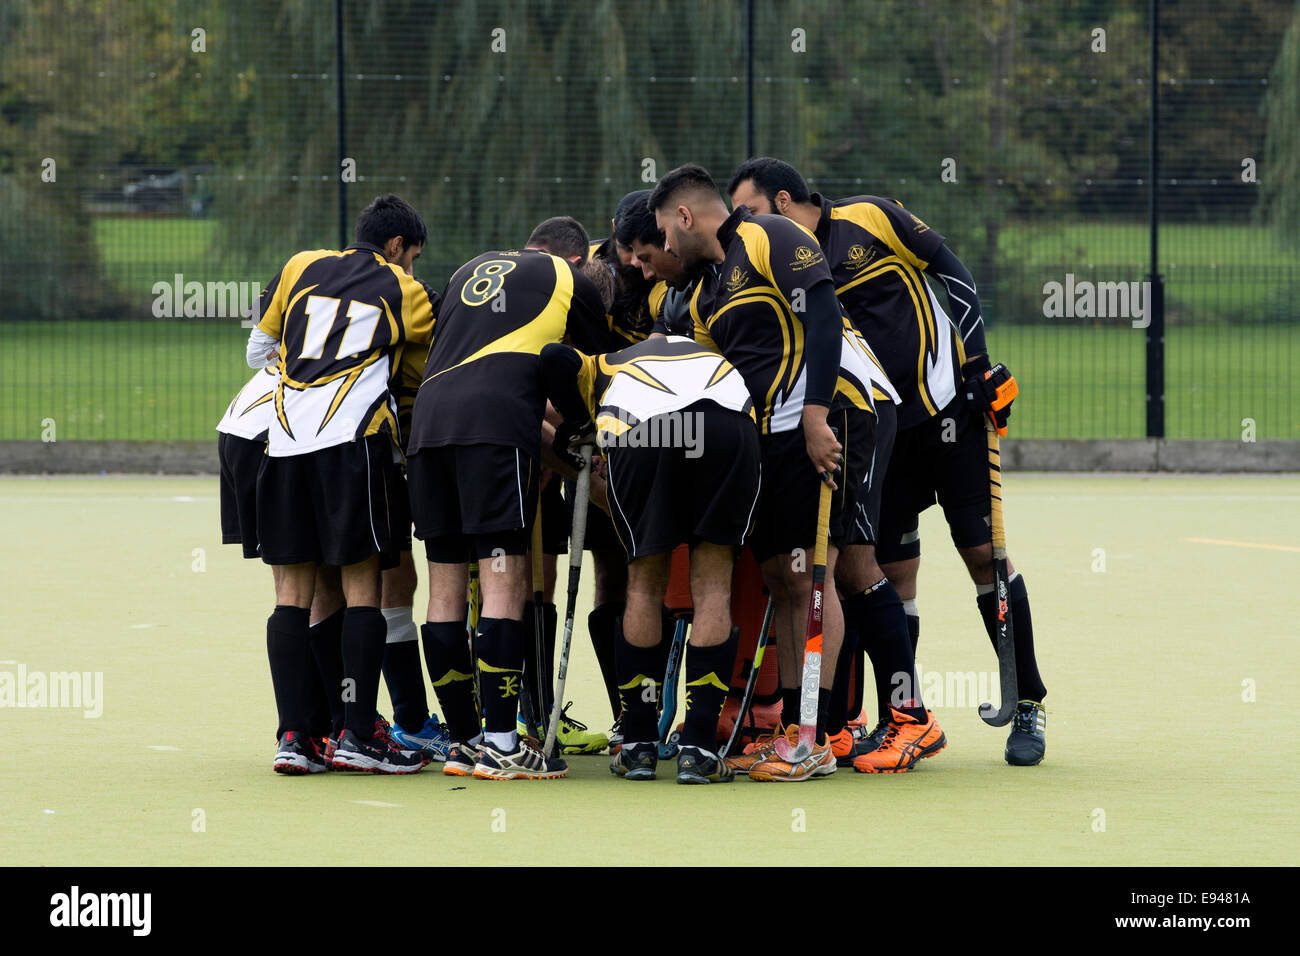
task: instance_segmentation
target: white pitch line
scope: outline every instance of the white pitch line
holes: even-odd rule
[[[1262,543],[1242,542],[1226,540],[1193,537],[1181,539],[1186,542],[1199,543],[1235,547],[1300,553],[1300,547]]]
[[[402,805],[370,800],[354,800],[350,802],[362,805],[384,808],[400,808]]]
[[[177,751],[181,748],[175,746],[165,745],[148,745],[148,749],[159,751]]]

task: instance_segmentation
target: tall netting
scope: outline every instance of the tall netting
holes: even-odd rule
[[[1096,1],[1058,4],[1002,0],[703,3],[681,0],[469,2],[258,0],[37,0],[0,7],[0,439],[205,439],[248,373],[242,358],[249,305],[282,262],[298,249],[340,246],[360,209],[378,193],[399,192],[424,215],[432,236],[415,270],[438,288],[462,261],[488,248],[518,246],[541,218],[570,213],[603,237],[618,198],[687,160],[702,163],[722,184],[752,149],[793,163],[817,190],[835,198],[863,193],[896,198],[945,236],[977,280],[993,358],[1009,365],[1023,387],[1012,421],[1013,438],[1138,438],[1147,432],[1147,335],[1151,298],[1151,23],[1148,3]],[[1166,287],[1166,435],[1175,438],[1300,438],[1300,326],[1300,11],[1285,0],[1160,2],[1158,268]]]

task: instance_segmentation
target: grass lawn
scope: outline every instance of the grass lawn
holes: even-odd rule
[[[0,633],[22,636],[3,648],[0,671],[101,673],[100,717],[84,717],[84,708],[0,709],[6,738],[40,745],[0,747],[0,856],[9,866],[178,865],[696,864],[917,865],[1290,865],[1300,848],[1290,817],[1300,776],[1292,746],[1300,705],[1286,677],[1297,670],[1293,586],[1300,564],[1300,481],[1295,478],[1088,478],[1020,475],[1007,483],[1008,537],[1032,596],[1036,644],[1049,707],[1047,758],[1037,768],[1011,768],[1002,759],[1005,732],[983,725],[971,700],[948,695],[949,677],[997,671],[968,580],[935,508],[922,515],[921,673],[943,675],[943,690],[924,691],[948,737],[948,748],[908,774],[876,776],[847,772],[793,787],[739,780],[726,786],[678,787],[669,772],[646,784],[617,780],[602,756],[572,757],[565,781],[508,783],[446,778],[434,767],[406,779],[337,774],[292,779],[271,773],[276,717],[265,652],[265,622],[273,601],[268,569],[219,544],[216,479],[0,479],[0,532],[25,550],[0,579]],[[574,715],[603,731],[611,718],[584,625],[592,593],[586,568],[568,687]],[[373,835],[367,840],[337,839],[343,818]],[[1220,580],[1223,600],[1206,600],[1207,580]],[[424,584],[416,596],[416,621],[423,620]]]

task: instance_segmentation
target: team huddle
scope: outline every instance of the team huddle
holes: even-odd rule
[[[659,761],[675,755],[677,782],[805,781],[849,767],[861,773],[906,772],[947,745],[917,681],[919,513],[937,501],[969,572],[987,634],[1013,674],[1005,761],[1027,767],[1044,759],[1046,716],[1024,577],[994,560],[1001,487],[989,474],[1016,389],[1007,370],[990,362],[974,279],[941,236],[891,198],[819,196],[787,162],[759,157],[737,168],[723,195],[705,169],[686,164],[618,203],[609,238],[595,243],[573,217],[544,220],[521,247],[484,252],[458,268],[440,294],[413,276],[428,231],[416,211],[395,195],[378,198],[360,214],[352,246],[296,254],[263,292],[246,359],[256,371],[219,423],[223,540],[272,566],[277,602],[267,624],[267,647],[279,723],[273,769],[290,774],[342,771],[413,773],[438,760],[446,774],[496,780],[563,778],[570,755],[610,751],[612,773],[630,780],[654,779]],[[560,704],[580,550],[591,551],[595,598],[586,623],[614,720],[609,734],[592,733]],[[767,605],[744,697],[732,689],[741,648],[737,583],[755,564]],[[556,695],[556,556],[572,547],[576,554]],[[767,642],[775,644],[775,688],[765,722],[750,698]],[[423,541],[430,577],[426,624],[415,626],[413,537]],[[666,750],[680,668],[686,691],[684,719]],[[682,615],[665,606],[670,584],[689,608],[689,644]],[[392,725],[376,711],[381,674],[393,704]],[[420,650],[443,717],[430,711]],[[946,290],[946,312],[924,276]]]

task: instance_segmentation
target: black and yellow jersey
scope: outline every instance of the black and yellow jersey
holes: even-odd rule
[[[218,432],[256,441],[264,441],[274,420],[275,396],[279,380],[278,369],[272,365],[258,371],[233,399],[216,428]]]
[[[409,443],[414,402],[421,383],[429,352],[429,343],[408,341],[400,348],[394,364],[393,376],[390,382],[390,389],[396,400],[401,449],[405,452]],[[434,306],[435,324],[441,300],[441,296],[426,283],[417,279],[425,288]]]
[[[413,409],[409,452],[444,445],[494,444],[514,446],[537,458],[545,403],[537,378],[538,355],[545,344],[562,341],[567,331],[580,327],[586,329],[603,324],[604,307],[594,284],[563,259],[537,250],[488,251],[466,263],[452,276],[444,290],[433,341]]]
[[[898,428],[906,428],[936,415],[958,395],[966,353],[959,330],[949,318],[922,274],[946,240],[895,200],[863,195],[834,201],[813,193],[810,199],[823,210],[815,232],[835,280],[837,295],[854,325],[874,347],[900,397]]]
[[[396,369],[398,352],[408,343],[428,344],[432,333],[435,304],[422,284],[385,259],[377,246],[359,242],[342,251],[322,250],[302,252],[290,259],[262,295],[259,330],[279,341],[279,381],[274,395],[275,419],[267,437],[269,456],[299,455],[382,432],[399,442],[395,400],[388,387]]]
[[[794,430],[801,422],[807,382],[803,310],[810,290],[833,279],[815,237],[800,225],[782,216],[753,215],[742,205],[731,214],[717,233],[725,255],[722,264],[709,266],[690,303],[696,341],[720,353],[739,369],[750,390],[761,434],[771,434]],[[874,413],[874,397],[887,400],[887,393],[872,388],[874,370],[843,315],[839,315],[841,352],[831,409],[853,406]]]
[[[725,358],[685,337],[668,336],[650,339],[616,352],[589,357],[577,351],[582,363],[576,377],[577,390],[597,427],[598,439],[602,447],[610,447],[621,434],[653,416],[681,410],[702,401],[710,401],[721,407],[753,416],[753,403],[741,374]]]
[[[648,299],[654,287],[642,283],[637,267],[634,287],[624,289],[625,281],[620,275],[618,255],[615,240],[612,236],[603,241],[589,245],[589,258],[598,258],[606,262],[614,272],[616,287],[615,301],[606,317],[608,333],[608,349],[615,350],[646,340],[653,328],[654,320]]]

